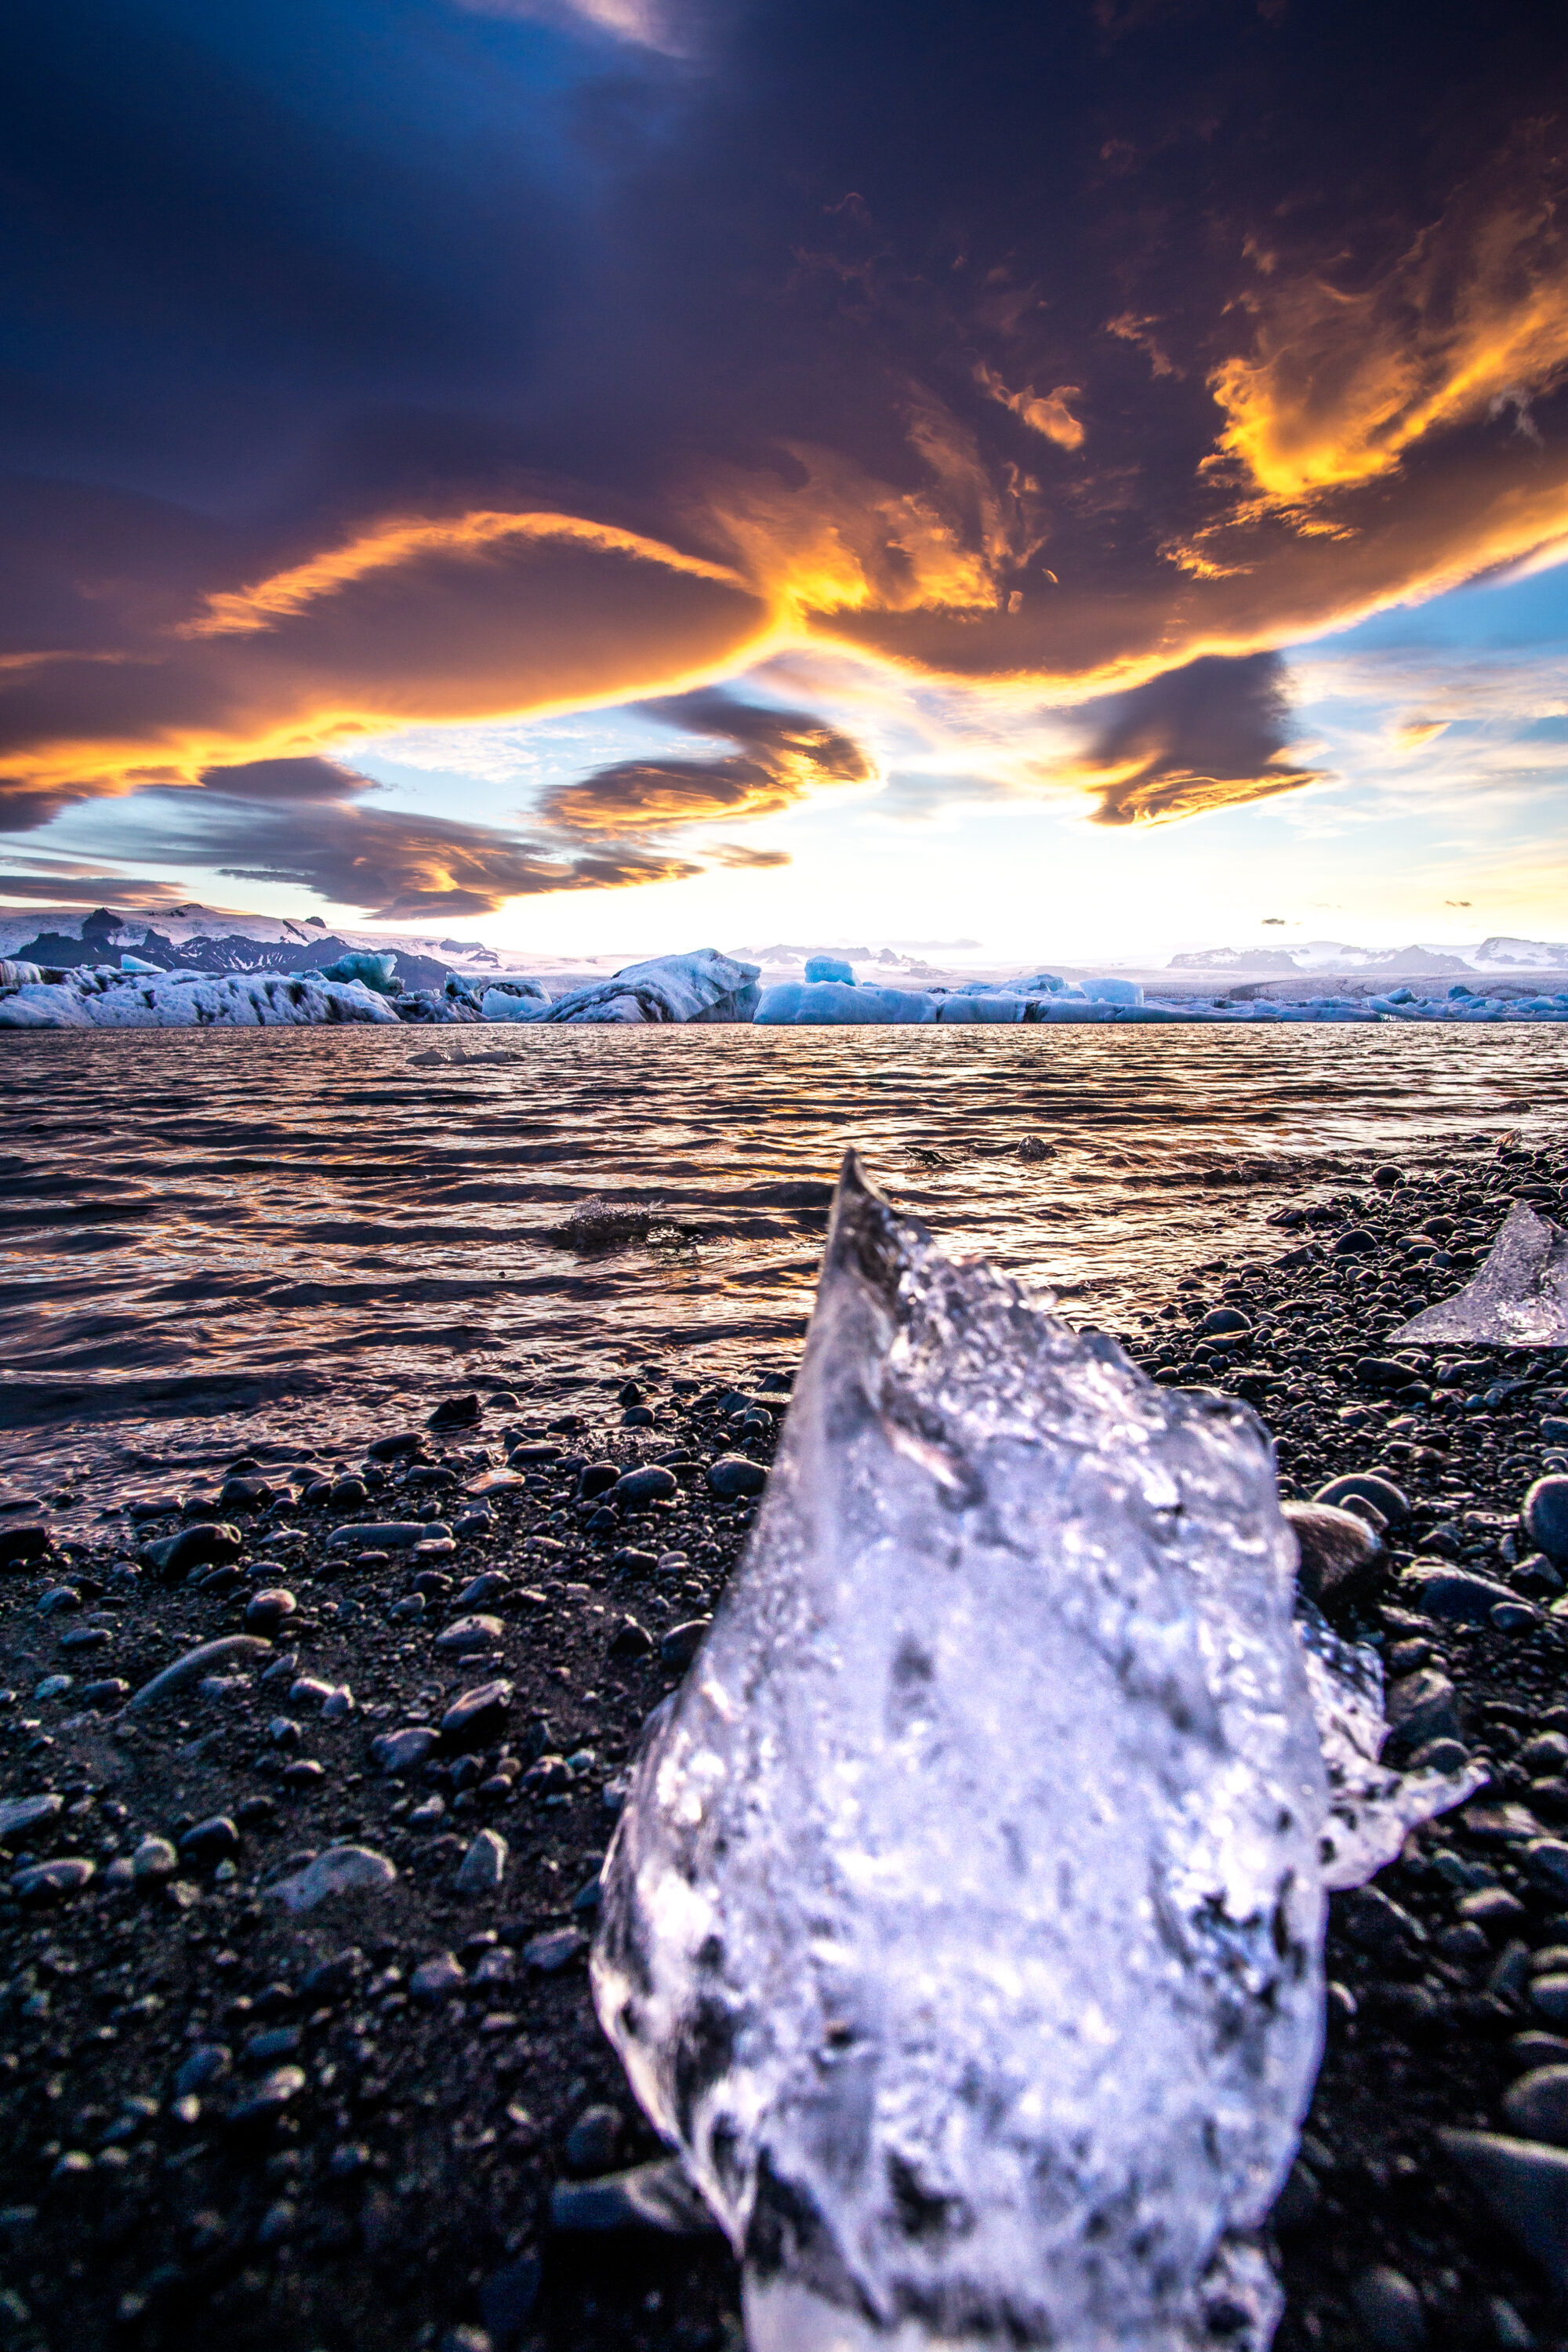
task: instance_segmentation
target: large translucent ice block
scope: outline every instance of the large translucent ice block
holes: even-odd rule
[[[1293,1540],[1279,1514],[1267,1433],[1246,1407],[1147,1382],[1107,1338],[1077,1336],[988,1266],[953,1265],[864,1183],[850,1158],[841,1184],[805,1361],[757,1530],[696,1664],[645,1747],[608,1864],[594,1983],[602,2020],[647,2112],[682,2155],[743,2260],[747,2330],[755,2352],[1048,2346],[1061,2352],[1173,2352],[1267,2344],[1279,2301],[1256,2232],[1289,2164],[1321,2047],[1324,1777],[1292,1607]]]

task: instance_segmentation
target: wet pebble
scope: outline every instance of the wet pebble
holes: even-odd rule
[[[505,1876],[509,1851],[507,1842],[498,1832],[487,1829],[478,1834],[469,1847],[455,1876],[454,1885],[458,1895],[476,1898],[498,1891]]]
[[[1367,2342],[1377,2352],[1421,2352],[1428,2340],[1427,2320],[1418,2290],[1404,2273],[1385,2264],[1363,2271],[1352,2285],[1350,2300]]]
[[[295,1595],[286,1588],[265,1588],[255,1593],[247,1605],[245,1618],[246,1628],[251,1633],[267,1635],[274,1634],[282,1622],[296,1612],[298,1604]]]

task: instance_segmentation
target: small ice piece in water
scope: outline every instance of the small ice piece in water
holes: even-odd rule
[[[1452,1773],[1426,1769],[1403,1774],[1377,1761],[1387,1729],[1383,1709],[1382,1665],[1375,1650],[1345,1642],[1334,1633],[1315,1606],[1309,1601],[1299,1604],[1299,1626],[1329,1789],[1329,1808],[1320,1843],[1324,1885],[1336,1893],[1361,1885],[1398,1854],[1409,1831],[1468,1799],[1490,1780],[1487,1768],[1473,1762]]]
[[[598,2012],[643,2105],[685,2161],[741,2256],[752,2352],[1047,2347],[1060,2352],[1192,2352],[1221,2333],[1233,2352],[1268,2344],[1281,2299],[1256,2236],[1290,2163],[1321,2053],[1324,1896],[1318,1856],[1328,1792],[1291,1602],[1295,1545],[1279,1513],[1268,1436],[1246,1406],[1150,1383],[1106,1337],[1076,1335],[986,1265],[955,1265],[864,1183],[851,1154],[842,1176],[806,1356],[750,1551],[682,1687],[654,1723],[607,1862],[594,1974]]]
[[[1515,1203],[1485,1262],[1472,1280],[1452,1297],[1417,1315],[1391,1336],[1388,1346],[1458,1342],[1507,1347],[1568,1347],[1568,1233],[1521,1201]]]

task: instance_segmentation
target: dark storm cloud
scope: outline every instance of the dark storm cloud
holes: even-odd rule
[[[153,821],[152,838],[162,855],[244,881],[302,886],[331,903],[361,908],[383,920],[483,915],[519,897],[638,885],[692,877],[703,869],[674,855],[635,848],[565,856],[493,826],[320,801],[256,805],[204,793],[174,795]]]
[[[1205,656],[1110,700],[1099,710],[1100,728],[1085,756],[1084,776],[1099,792],[1097,822],[1115,825],[1171,819],[1296,790],[1318,780],[1319,771],[1288,765],[1289,719],[1284,665],[1278,655],[1265,653],[1236,659]]]
[[[1556,12],[1542,1],[1321,0],[1321,5],[943,0],[594,0],[480,12],[434,0],[295,0],[227,12],[186,0],[59,0],[8,19],[0,430],[14,476],[0,610],[0,779],[19,825],[78,799],[342,750],[364,730],[679,692],[773,646],[827,638],[911,673],[1019,683],[1062,700],[1127,688],[1215,656],[1245,658],[1568,534],[1568,248]],[[602,827],[758,811],[779,790],[770,749],[730,733],[734,752],[595,780]],[[1280,787],[1277,761],[1152,752],[1148,776],[1106,812],[1168,814]]]
[[[746,747],[719,759],[673,757],[619,761],[545,793],[539,805],[540,818],[567,834],[589,836],[658,832],[678,824],[774,814],[797,803],[813,786],[868,781],[875,772],[867,752],[852,738],[809,713],[755,705],[713,688],[645,702],[642,712],[683,731],[723,740]]]
[[[205,770],[200,778],[203,786],[229,799],[300,802],[339,802],[374,787],[371,780],[333,761],[314,757],[272,759]]]

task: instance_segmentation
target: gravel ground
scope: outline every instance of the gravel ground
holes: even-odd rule
[[[0,2346],[154,2350],[223,2336],[234,2351],[740,2347],[733,2265],[712,2236],[563,2228],[597,2211],[572,2185],[658,2157],[593,2020],[583,1962],[620,1778],[648,1710],[676,1683],[740,1548],[789,1384],[787,1368],[760,1362],[726,1391],[658,1371],[565,1415],[513,1392],[428,1401],[365,1454],[266,1447],[201,1486],[105,1518],[101,1536],[29,1557],[27,1530],[0,1517],[0,1750],[5,1850]],[[1280,2347],[1549,2347],[1565,2341],[1549,2265],[1568,2289],[1568,2081],[1540,2083],[1567,2054],[1568,1910],[1568,1571],[1533,1553],[1519,1515],[1533,1481],[1568,1464],[1568,1351],[1388,1355],[1387,1332],[1467,1278],[1515,1197],[1559,1213],[1568,1150],[1469,1154],[1440,1181],[1381,1171],[1367,1191],[1284,1211],[1279,1255],[1205,1266],[1123,1339],[1157,1379],[1246,1395],[1275,1428],[1288,1495],[1356,1471],[1392,1486],[1382,1559],[1325,1601],[1336,1623],[1383,1648],[1404,1744],[1489,1759],[1494,1785],[1415,1837],[1374,1885],[1332,1903],[1329,2046],[1300,2162],[1275,2219],[1289,2302]],[[1489,2144],[1446,2145],[1454,2126],[1522,2143],[1501,2228],[1481,2185]],[[218,1654],[162,1696],[136,1696],[175,1661],[223,1639],[268,1644]],[[1489,1580],[1496,1594],[1417,1583],[1436,1562]],[[1534,2198],[1546,2267],[1516,2241]],[[322,1874],[374,1880],[309,1904]],[[582,1492],[641,1468],[664,1472],[607,1496]]]

